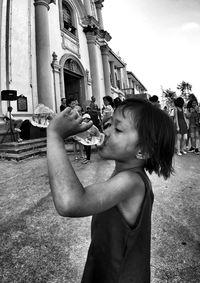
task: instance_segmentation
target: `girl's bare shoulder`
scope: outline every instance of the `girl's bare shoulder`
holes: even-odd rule
[[[134,172],[126,172],[126,174],[130,176],[128,177],[133,179],[132,188],[126,198],[117,205],[119,210],[123,216],[128,225],[133,226],[141,210],[142,205],[145,194],[145,185],[141,177],[138,173]]]

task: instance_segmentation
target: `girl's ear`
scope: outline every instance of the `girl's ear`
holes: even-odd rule
[[[140,149],[136,155],[136,158],[141,160],[145,160],[149,158],[149,154],[147,153],[142,153]]]

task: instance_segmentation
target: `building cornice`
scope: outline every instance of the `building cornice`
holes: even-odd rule
[[[48,6],[52,3],[56,4],[55,0],[34,0],[34,5],[37,6],[39,5],[46,6],[47,9],[49,10],[51,8]]]
[[[98,34],[101,39],[105,39],[108,43],[112,38],[108,32],[104,30],[100,30],[99,29]]]
[[[101,4],[105,1],[103,0],[97,0],[96,2],[95,0],[95,5],[96,7],[101,9],[103,6],[103,4]]]
[[[143,87],[143,88],[146,92],[147,90],[145,87],[139,80],[131,71],[127,71],[127,74],[129,78],[131,78],[136,82],[142,87]]]

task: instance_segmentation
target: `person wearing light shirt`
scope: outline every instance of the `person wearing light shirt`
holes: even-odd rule
[[[22,119],[16,119],[11,113],[13,109],[10,105],[8,108],[5,116],[7,120],[11,120],[11,124],[14,128],[15,131],[19,133],[21,132],[20,128],[23,121]],[[19,136],[17,139],[18,142],[21,142],[22,140]]]

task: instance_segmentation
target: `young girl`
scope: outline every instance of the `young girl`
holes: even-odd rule
[[[182,154],[186,154],[185,147],[187,139],[187,130],[188,128],[185,114],[183,109],[184,103],[184,101],[182,97],[178,97],[174,102],[175,106],[175,122],[177,133],[177,155],[181,156]]]
[[[84,149],[86,154],[86,158],[82,161],[83,164],[87,164],[90,160],[91,154],[91,146],[97,144],[99,141],[100,143],[101,134],[97,127],[94,125],[92,125],[88,131],[82,132],[75,136],[74,137],[79,143],[84,145]],[[91,119],[90,115],[87,113],[85,113],[82,117],[82,123],[88,123]]]
[[[199,110],[198,103],[196,99],[194,99],[190,101],[190,102],[186,116],[188,117],[189,121],[189,131],[191,142],[191,147],[189,150],[189,152],[195,152],[195,154],[199,154],[199,139],[200,125],[199,120],[200,120],[199,116],[200,116]]]
[[[104,106],[105,106],[103,110],[102,117],[102,122],[103,124],[107,122],[109,120],[113,113],[114,109],[113,110],[114,104],[113,100],[111,96],[104,96],[103,98]]]
[[[84,187],[76,175],[66,153],[63,139],[91,127],[92,123],[82,124],[82,118],[78,116],[76,112],[69,108],[58,114],[51,123],[48,129],[48,142],[47,151],[50,185],[55,206],[60,216],[75,217],[81,217],[93,215],[91,231],[91,243],[81,283],[126,283],[130,282],[141,283],[150,282],[150,249],[151,227],[151,215],[153,200],[153,194],[150,181],[145,171],[152,172],[167,178],[173,173],[172,158],[174,153],[175,139],[174,123],[165,112],[154,106],[148,101],[136,99],[127,99],[116,109],[106,130],[104,142],[99,149],[100,156],[105,159],[115,160],[115,169],[111,177],[106,181]]]
[[[82,144],[78,142],[76,138],[72,137],[73,141],[73,150],[75,158],[75,161],[77,161],[81,159],[83,160],[84,158],[84,148]],[[82,116],[82,110],[81,106],[78,105],[78,103],[77,99],[73,98],[75,99],[71,98],[73,99],[68,99],[68,106],[74,110],[76,110],[78,114],[78,115]]]

